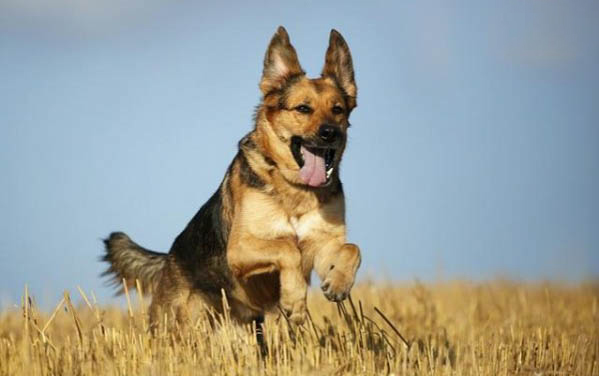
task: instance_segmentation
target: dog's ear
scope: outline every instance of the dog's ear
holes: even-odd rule
[[[331,29],[329,44],[325,58],[325,64],[322,72],[322,76],[328,76],[334,78],[340,87],[344,90],[347,97],[348,106],[352,109],[356,106],[357,88],[355,82],[353,64],[351,54],[348,46],[341,34],[334,29]]]
[[[261,92],[265,95],[274,90],[282,88],[286,80],[293,76],[306,73],[302,69],[298,60],[296,52],[290,41],[288,34],[284,27],[280,26],[273,36],[265,55],[263,73],[260,85]]]

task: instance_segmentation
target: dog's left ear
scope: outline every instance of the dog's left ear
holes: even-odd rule
[[[347,97],[346,100],[350,110],[354,108],[357,104],[356,100],[357,94],[357,87],[355,83],[353,64],[351,54],[349,48],[342,35],[334,29],[331,29],[329,44],[326,54],[324,67],[322,72],[322,76],[328,76],[333,77],[344,91]]]
[[[291,43],[287,32],[284,27],[280,26],[273,36],[265,55],[264,62],[263,75],[260,84],[261,92],[265,95],[274,90],[280,89],[290,77],[301,74],[305,74],[301,67],[295,50]]]

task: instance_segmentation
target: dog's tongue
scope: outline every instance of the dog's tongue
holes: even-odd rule
[[[314,154],[307,149],[301,146],[300,150],[303,156],[304,164],[300,170],[300,176],[304,183],[314,187],[318,187],[326,182],[326,178],[325,163],[324,157]]]

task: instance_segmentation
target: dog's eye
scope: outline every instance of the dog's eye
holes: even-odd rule
[[[340,106],[337,105],[332,108],[333,115],[334,114],[342,114],[344,111],[344,109]]]
[[[304,114],[308,114],[312,112],[312,108],[306,105],[300,105],[295,108],[296,112],[297,111]]]

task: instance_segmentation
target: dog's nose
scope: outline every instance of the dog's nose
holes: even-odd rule
[[[339,131],[336,127],[329,125],[324,125],[320,126],[318,134],[320,138],[326,142],[327,142],[331,143],[335,141],[338,136],[339,132]]]

